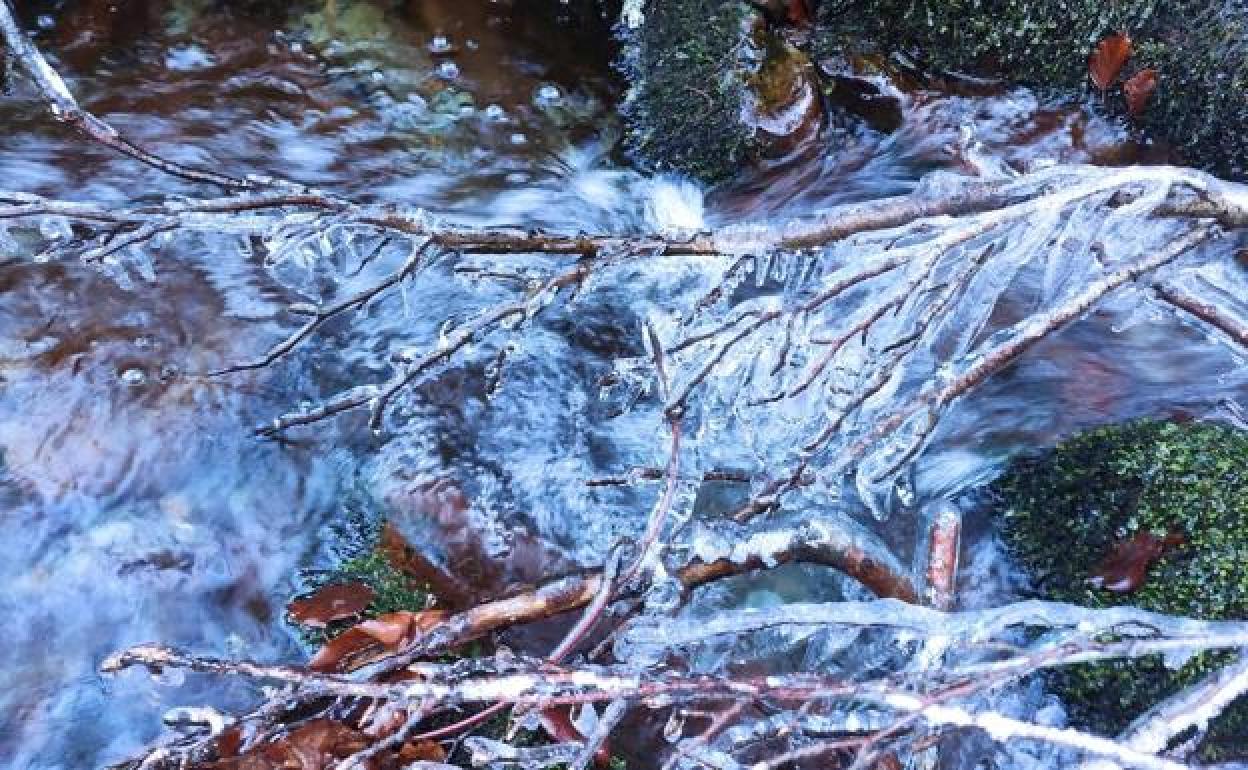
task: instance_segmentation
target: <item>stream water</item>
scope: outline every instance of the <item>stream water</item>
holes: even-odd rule
[[[444,323],[486,305],[499,291],[447,276],[421,281],[328,328],[285,362],[245,375],[206,379],[198,373],[258,356],[298,322],[283,309],[364,279],[403,257],[383,247],[375,266],[354,277],[353,256],[272,262],[262,246],[208,235],[157,243],[122,280],[69,262],[43,261],[0,236],[0,614],[6,621],[0,655],[0,765],[17,768],[84,768],[122,759],[159,734],[158,714],[173,706],[201,703],[238,708],[256,697],[248,684],[194,676],[103,679],[95,671],[104,655],[129,644],[155,640],[215,655],[294,661],[304,654],[282,611],[306,568],[327,565],[346,500],[374,505],[481,592],[598,560],[612,535],[636,531],[652,492],[598,492],[583,481],[662,461],[657,425],[646,414],[622,413],[600,399],[598,382],[614,356],[639,353],[638,317],[665,300],[650,287],[615,288],[573,311],[551,313],[510,363],[497,395],[486,397],[478,367],[450,370],[398,405],[403,428],[376,436],[353,414],[276,441],[257,439],[252,428],[284,410],[386,372],[391,351],[434,344]],[[971,95],[891,92],[902,121],[890,134],[863,127],[708,193],[678,178],[647,178],[620,161],[613,107],[622,89],[610,69],[609,19],[558,2],[218,3],[200,0],[29,3],[21,14],[84,104],[144,146],[175,160],[233,171],[274,174],[362,200],[418,206],[459,222],[638,233],[659,224],[718,224],[905,192],[930,170],[1003,163],[1018,169],[1125,157],[1126,134],[1080,105],[1050,103],[1022,89]],[[1175,410],[1230,415],[1246,384],[1242,366],[1203,334],[1125,301],[1077,324],[955,408],[919,465],[917,487],[925,500],[954,495],[987,480],[1007,455],[1106,420]],[[55,197],[119,204],[202,192],[83,140],[51,121],[16,77],[0,103],[0,186]],[[815,573],[800,571],[747,584],[740,592],[752,602],[818,597],[828,586]],[[1001,589],[987,555],[964,573],[965,603],[991,602]]]

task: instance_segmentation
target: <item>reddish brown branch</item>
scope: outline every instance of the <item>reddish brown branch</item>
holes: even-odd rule
[[[1248,348],[1248,327],[1238,320],[1229,316],[1212,303],[1204,300],[1176,285],[1156,281],[1151,287],[1159,298],[1225,334],[1240,346]]]
[[[956,582],[958,570],[962,520],[961,512],[953,505],[943,504],[931,515],[928,527],[924,598],[925,603],[932,607],[945,611],[952,609],[956,602]]]
[[[687,590],[728,577],[790,563],[816,564],[837,569],[856,579],[881,598],[893,598],[912,603],[919,602],[919,594],[913,582],[883,544],[864,531],[852,532],[815,519],[802,531],[788,526],[777,531],[759,530],[737,543],[732,553],[713,561],[695,561],[676,572],[675,576]],[[410,647],[361,671],[362,677],[394,671],[423,658],[466,643],[501,629],[527,623],[583,608],[598,595],[602,587],[602,572],[595,572],[559,579],[529,592],[483,604],[453,616],[427,635],[414,641]],[[774,547],[779,535],[783,538],[780,547]]]

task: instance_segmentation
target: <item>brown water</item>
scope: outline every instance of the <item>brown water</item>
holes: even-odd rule
[[[94,671],[103,656],[126,644],[157,640],[207,653],[276,660],[303,654],[280,611],[305,567],[325,566],[346,501],[381,507],[437,558],[487,588],[596,557],[613,534],[633,532],[649,506],[645,494],[589,491],[583,480],[653,461],[655,426],[600,402],[597,382],[615,355],[638,352],[638,317],[664,296],[615,286],[573,309],[553,312],[516,356],[498,396],[486,398],[476,366],[449,372],[400,403],[397,427],[374,437],[354,415],[279,442],[256,439],[251,428],[300,403],[385,373],[390,350],[433,344],[443,323],[488,304],[493,290],[440,276],[392,294],[350,322],[334,325],[289,360],[256,373],[208,380],[195,374],[260,354],[296,322],[282,308],[352,284],[351,256],[267,265],[264,248],[208,235],[159,243],[123,281],[70,262],[38,263],[0,237],[0,613],[7,620],[0,655],[0,764],[18,768],[80,768],[120,759],[159,733],[158,714],[171,706],[202,703],[238,708],[256,696],[245,683],[195,678],[102,680]],[[85,105],[143,145],[174,160],[232,171],[274,174],[358,198],[418,206],[461,221],[627,232],[651,227],[657,205],[700,205],[700,192],[676,180],[651,180],[619,163],[612,106],[621,91],[609,68],[608,26],[596,11],[550,2],[271,3],[159,2],[33,4],[22,13]],[[988,476],[1005,454],[1101,420],[1183,406],[1202,413],[1243,392],[1242,369],[1208,340],[1167,318],[1124,309],[1082,322],[957,409],[918,472],[928,496],[960,491]],[[891,132],[856,127],[709,195],[705,218],[717,223],[907,191],[926,171],[1111,159],[1126,145],[1124,133],[1076,106],[1042,103],[1026,91],[1001,90],[974,96],[899,91],[877,82],[894,100],[902,124]],[[48,120],[23,82],[0,100],[0,187],[71,199],[119,203],[203,192],[84,141]],[[402,257],[384,250],[376,270]]]

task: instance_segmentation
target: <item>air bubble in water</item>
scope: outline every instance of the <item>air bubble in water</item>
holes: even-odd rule
[[[505,119],[506,113],[503,107],[497,104],[490,104],[485,108],[484,113],[489,120],[496,121],[501,121]]]
[[[44,14],[37,17],[36,23],[39,28],[45,30],[49,30],[55,27],[55,21],[52,16]]]
[[[520,146],[527,144],[528,140],[527,136],[522,133],[518,132],[512,134],[509,138],[511,145]]]
[[[443,61],[436,67],[435,71],[438,76],[444,79],[449,80],[456,78],[459,74],[459,67],[452,61]]]
[[[428,50],[435,55],[448,54],[454,52],[454,47],[447,36],[441,35],[435,35],[428,46]]]
[[[143,370],[136,368],[130,368],[123,371],[120,376],[121,383],[129,387],[139,387],[146,384],[147,376]]]
[[[558,106],[563,100],[563,96],[561,91],[558,86],[551,84],[544,84],[537,89],[534,98],[535,105],[542,107]]]

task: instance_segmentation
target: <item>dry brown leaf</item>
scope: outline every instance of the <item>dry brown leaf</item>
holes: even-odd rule
[[[1136,117],[1143,113],[1152,95],[1156,89],[1158,81],[1158,74],[1156,70],[1151,68],[1142,70],[1123,83],[1123,88],[1129,113],[1132,117]]]
[[[213,770],[328,770],[340,760],[368,747],[373,742],[367,735],[342,723],[320,718],[305,723],[280,739],[252,749],[240,756],[223,758],[204,766]]]
[[[412,638],[425,634],[432,630],[446,621],[449,616],[449,612],[445,610],[436,609],[434,610],[428,610],[412,613],[411,626]]]
[[[376,618],[359,623],[354,628],[372,637],[386,647],[396,646],[406,638],[410,629],[414,613],[404,611],[382,614]]]
[[[324,586],[306,598],[292,601],[287,608],[292,620],[300,624],[312,627],[323,627],[331,622],[356,616],[368,606],[375,594],[372,588],[360,582]]]
[[[322,718],[312,720],[293,731],[282,741],[267,747],[266,757],[282,755],[285,766],[290,767],[292,758],[298,770],[326,770],[338,759],[344,758],[365,748],[371,743],[367,736],[341,723]]]
[[[311,670],[328,672],[347,670],[356,662],[372,655],[394,650],[408,643],[418,635],[427,632],[441,623],[449,616],[445,610],[426,610],[418,612],[401,611],[380,615],[376,618],[359,623],[326,643],[307,664]]]
[[[409,642],[417,636],[426,633],[446,620],[448,613],[444,610],[425,610],[416,612],[408,611],[401,611],[383,614],[372,620],[362,622],[354,627],[371,636],[388,648]]]
[[[1132,42],[1130,37],[1124,33],[1118,33],[1100,41],[1088,61],[1089,73],[1093,83],[1100,91],[1105,92],[1115,81],[1132,52]]]
[[[241,748],[243,735],[241,727],[235,726],[222,731],[216,738],[215,745],[217,756],[225,758],[238,756]]]
[[[543,728],[556,743],[579,743],[585,740],[574,724],[571,717],[571,706],[560,706],[542,710],[539,715]],[[594,753],[594,762],[597,767],[604,768],[609,766],[611,755],[610,742],[604,742]]]
[[[1145,581],[1148,569],[1168,551],[1186,541],[1184,534],[1174,530],[1161,537],[1147,531],[1142,531],[1127,540],[1116,543],[1088,581],[1093,586],[1117,593],[1130,593],[1138,589]]]
[[[350,628],[324,644],[307,664],[310,670],[322,672],[338,672],[346,670],[351,662],[361,657],[364,653],[376,648],[380,650],[381,646],[374,637],[356,628]]]
[[[814,16],[811,7],[806,0],[789,0],[787,4],[787,21],[795,26],[806,27],[812,23]]]
[[[446,751],[437,742],[429,740],[423,740],[414,742],[408,742],[404,744],[398,753],[399,759],[405,763],[411,763],[419,761],[436,762],[444,762],[447,757]]]

